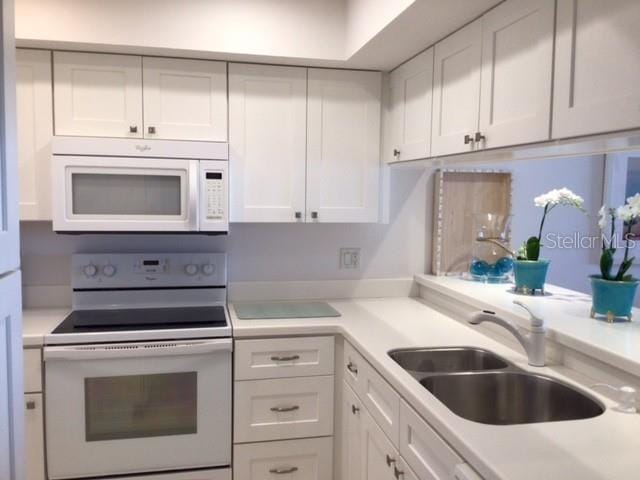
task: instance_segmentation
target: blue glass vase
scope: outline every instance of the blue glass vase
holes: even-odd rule
[[[529,260],[515,260],[513,264],[515,285],[518,293],[530,294],[532,295],[539,291],[544,294],[544,286],[546,281],[546,277],[549,265],[549,260],[545,259],[540,259],[535,261]]]
[[[592,297],[592,302],[591,317],[595,318],[596,314],[605,315],[608,321],[612,323],[615,318],[625,318],[630,321],[632,316],[632,309],[639,280],[625,281],[605,280],[599,275],[591,275]]]

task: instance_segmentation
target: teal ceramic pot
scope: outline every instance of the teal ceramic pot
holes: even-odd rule
[[[513,263],[514,274],[516,287],[516,292],[534,294],[537,289],[544,293],[544,286],[549,264],[549,260],[541,259],[536,261],[524,260],[515,260]]]
[[[616,317],[625,317],[630,321],[635,295],[639,282],[638,280],[628,281],[622,281],[606,280],[602,279],[600,275],[590,275],[592,290],[592,309],[591,313],[592,319],[597,314],[605,315],[610,323]]]

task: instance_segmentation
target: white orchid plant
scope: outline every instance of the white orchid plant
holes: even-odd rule
[[[613,208],[603,205],[599,212],[599,218],[598,225],[601,231],[602,239],[602,252],[600,260],[600,267],[602,279],[606,280],[623,281],[633,281],[633,276],[627,273],[633,263],[635,257],[629,258],[629,243],[632,227],[640,221],[640,194],[636,193],[634,196],[627,198],[625,204],[617,208]],[[620,265],[616,274],[612,274],[612,270],[616,251],[615,238],[615,230],[616,218],[622,222],[623,234],[623,239],[625,244],[623,261]],[[607,240],[606,235],[607,226],[609,229],[609,237]]]
[[[517,259],[522,260],[530,260],[535,261],[539,259],[543,229],[547,215],[554,209],[559,206],[570,206],[584,212],[584,199],[565,187],[560,189],[554,189],[546,193],[535,198],[534,201],[535,206],[540,207],[544,209],[539,229],[538,235],[530,237],[521,247],[517,253]]]

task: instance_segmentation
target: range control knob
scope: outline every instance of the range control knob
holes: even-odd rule
[[[110,277],[114,276],[116,272],[116,268],[114,265],[108,264],[102,268],[102,272],[105,276]]]
[[[194,264],[187,264],[184,269],[186,274],[192,276],[197,274],[198,272],[198,266]]]
[[[83,267],[83,272],[85,276],[91,278],[96,276],[98,272],[98,270],[96,266],[92,264],[88,264]]]
[[[201,267],[203,275],[209,276],[213,274],[215,270],[215,266],[212,264],[205,264]]]

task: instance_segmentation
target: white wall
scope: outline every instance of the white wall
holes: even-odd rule
[[[68,285],[70,276],[69,263],[70,255],[75,252],[204,251],[229,252],[229,281],[354,279],[361,278],[406,278],[417,272],[423,272],[430,261],[427,245],[426,225],[430,223],[431,199],[427,173],[421,170],[392,171],[391,182],[390,224],[308,224],[232,224],[230,235],[222,237],[171,235],[89,235],[74,236],[53,234],[49,222],[22,222],[22,241],[23,283],[30,286],[55,285]],[[360,270],[339,270],[339,247],[361,247],[362,263]]]
[[[391,171],[391,186],[390,223],[369,225],[347,224],[232,224],[230,235],[225,237],[153,235],[91,235],[73,236],[52,234],[50,223],[22,223],[23,284],[31,286],[54,285],[69,285],[69,256],[75,252],[201,251],[228,252],[230,267],[229,278],[231,282],[262,281],[404,278],[419,272],[429,271],[431,262],[432,170],[427,171],[403,168]],[[537,232],[542,210],[532,205],[534,197],[551,189],[566,186],[584,197],[589,216],[570,209],[558,209],[550,213],[544,232],[559,232],[569,235],[574,232],[596,234],[596,213],[601,204],[604,160],[602,156],[586,158],[524,161],[512,164],[487,165],[482,168],[498,168],[513,171],[513,241],[514,246]],[[573,249],[564,250],[543,248],[543,256],[551,260],[549,282],[589,293],[589,274],[598,273],[599,250]],[[361,270],[339,270],[339,247],[359,247],[363,250]]]
[[[52,44],[56,42],[104,45],[110,50],[114,47],[132,46],[141,51],[146,47],[178,51],[213,52],[290,57],[342,59],[344,54],[345,30],[345,5],[343,0],[178,0],[16,0],[16,36],[22,43],[31,40]]]
[[[346,0],[346,51],[349,57],[356,52],[412,4],[416,1],[414,0]]]

